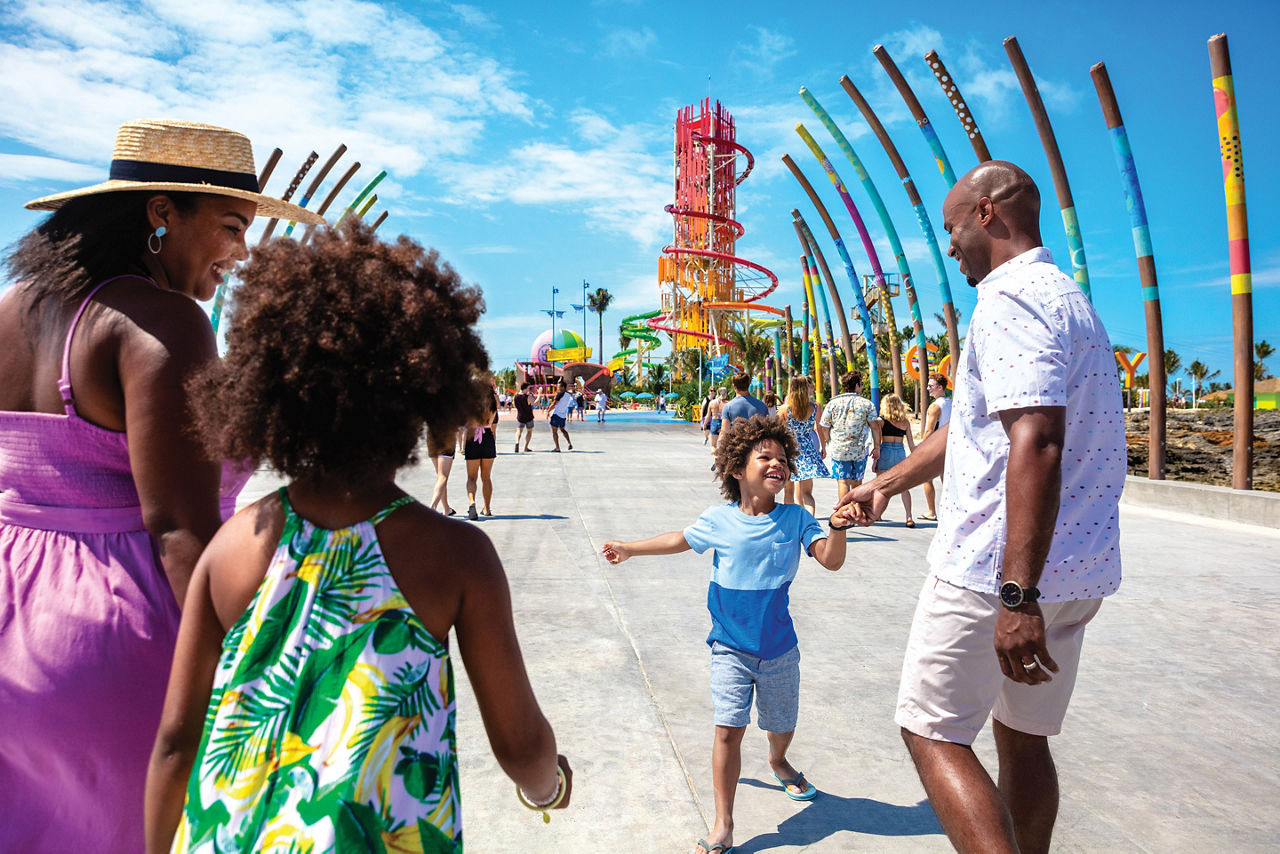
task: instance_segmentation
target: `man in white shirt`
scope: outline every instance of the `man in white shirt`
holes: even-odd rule
[[[837,515],[866,524],[878,518],[892,495],[943,473],[939,528],[929,552],[930,573],[920,596],[906,652],[896,719],[936,814],[957,849],[985,852],[1048,851],[1058,804],[1058,783],[1047,737],[1059,733],[1074,683],[1085,626],[1120,582],[1118,503],[1127,464],[1120,395],[1110,342],[1089,301],[1072,279],[1057,269],[1039,237],[1039,192],[1027,173],[1010,163],[990,160],[969,172],[952,188],[944,204],[944,226],[951,235],[949,252],[979,296],[956,375],[953,416],[902,464],[847,495]],[[990,713],[1000,766],[999,785],[993,782],[970,747]]]

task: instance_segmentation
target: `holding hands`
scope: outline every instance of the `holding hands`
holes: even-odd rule
[[[606,560],[610,563],[615,565],[623,562],[632,556],[631,552],[627,548],[625,544],[615,541],[610,541],[603,544],[601,551]]]
[[[874,481],[853,488],[842,497],[834,507],[831,516],[832,522],[839,520],[837,524],[848,525],[869,526],[880,519],[889,501],[889,495],[875,488]]]

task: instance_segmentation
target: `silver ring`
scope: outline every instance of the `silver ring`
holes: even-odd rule
[[[1033,660],[1031,663],[1022,665],[1026,671],[1030,671],[1035,669],[1040,666],[1038,661]]]

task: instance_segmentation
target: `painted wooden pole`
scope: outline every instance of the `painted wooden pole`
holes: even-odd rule
[[[324,180],[337,162],[347,150],[346,145],[341,143],[338,147],[322,166],[298,202],[299,206],[305,208],[309,202],[315,195]],[[290,221],[284,232],[285,237],[291,236],[297,222]]]
[[[908,172],[894,144],[870,105],[846,74],[840,78],[840,84],[859,109],[889,157],[902,182],[918,218],[922,217],[921,224],[928,242],[933,233],[931,225],[927,225],[927,214]],[[916,403],[918,412],[924,412],[928,401],[925,389],[929,372],[929,362],[922,318],[913,281],[906,262],[905,254],[894,229],[891,239],[901,272],[911,314],[915,333],[920,379],[917,385]],[[947,289],[947,296],[944,302],[950,303],[949,289],[944,278],[938,285]],[[936,237],[931,242],[936,253]]]
[[[811,254],[816,261],[826,286],[826,294],[831,297],[833,312],[837,318],[838,324],[842,331],[841,339],[837,342],[834,338],[830,343],[832,348],[839,345],[845,354],[847,362],[852,365],[853,353],[852,342],[848,330],[847,322],[843,316],[844,312],[843,306],[823,253],[799,210],[793,208],[791,212],[811,250]],[[824,315],[826,306],[824,297]]]
[[[1252,449],[1254,424],[1253,401],[1253,319],[1251,269],[1243,160],[1232,71],[1226,34],[1218,34],[1207,40],[1221,153],[1223,181],[1226,206],[1234,337],[1234,409],[1233,488],[1245,490],[1252,489]]]
[[[925,56],[925,60],[934,74],[962,125],[979,163],[988,161],[992,158],[975,119],[967,103],[962,96],[954,79],[935,50],[930,50]]]
[[[956,178],[941,142],[909,84],[883,45],[876,45],[873,52],[895,85],[920,129],[932,153],[937,167],[948,189],[955,184]],[[952,355],[950,377],[954,383],[954,366],[959,363],[959,350],[958,317],[955,309],[943,256],[925,206],[921,202],[912,204],[920,227],[928,246],[938,279],[949,351]]]
[[[1011,36],[1004,40],[1004,45],[1027,102],[1038,132],[1054,184],[1060,207],[1073,269],[1073,277],[1087,297],[1091,298],[1091,293],[1084,248],[1078,220],[1070,187],[1055,135],[1033,76],[1015,37]]]
[[[831,397],[838,393],[838,383],[835,362],[835,344],[830,317],[831,313],[819,279],[820,268],[825,279],[828,290],[834,290],[834,284],[829,269],[818,248],[811,232],[797,209],[792,209],[793,224],[803,244],[807,247],[810,267],[810,277],[819,300],[826,342],[826,351]],[[821,258],[821,265],[817,263]]]
[[[941,142],[909,84],[886,49],[881,43],[873,48],[872,53],[879,61],[892,81],[912,114],[934,157],[936,165],[948,187],[955,185],[956,178]]]
[[[877,213],[895,251],[900,274],[906,261],[892,221],[874,182],[857,154],[839,127],[807,88],[801,87],[799,94],[820,121],[849,161]],[[894,393],[904,398],[900,344],[896,331],[896,322],[891,299],[878,256],[866,227],[843,184],[838,182],[837,189],[853,220],[871,265],[880,296],[883,316],[893,333],[888,336],[891,356]],[[833,181],[839,180],[837,175]]]
[[[1121,175],[1126,208],[1129,215],[1137,260],[1146,327],[1148,352],[1153,356],[1149,364],[1150,407],[1149,428],[1149,479],[1162,481],[1165,477],[1166,447],[1166,419],[1164,349],[1161,307],[1154,258],[1143,197],[1129,140],[1105,64],[1100,62],[1090,69],[1106,125],[1111,134],[1114,152]]]
[[[326,196],[317,211],[318,215],[323,215],[333,203],[340,192],[359,169],[362,164],[356,160],[346,171]],[[300,242],[304,245],[310,241],[316,226],[308,226]]]
[[[841,237],[824,205],[807,179],[788,155],[784,155],[782,159],[805,191],[822,219],[839,252],[856,299],[860,319],[862,323],[868,361],[869,388],[878,411],[879,399],[879,373],[874,331],[860,281],[849,257]],[[842,329],[844,333],[846,357],[851,366],[853,359],[852,342],[843,318],[844,310],[836,294],[837,310],[840,314]],[[793,218],[798,212],[793,210]]]
[[[289,201],[300,185],[311,168],[318,159],[318,152],[312,151],[308,156],[281,198],[282,201]],[[258,243],[265,244],[271,237],[278,222],[278,218],[272,218],[268,222]]]
[[[789,383],[789,378],[795,373],[796,365],[793,344],[793,338],[792,334],[794,326],[794,322],[792,316],[791,306],[789,304],[784,307],[785,319],[786,323],[785,330],[786,342],[787,377]]]

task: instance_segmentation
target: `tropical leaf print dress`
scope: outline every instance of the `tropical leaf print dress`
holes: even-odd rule
[[[446,644],[430,635],[408,605],[387,568],[373,527],[412,498],[402,496],[365,522],[336,531],[319,528],[296,515],[283,488],[279,493],[286,517],[283,533],[266,575],[250,607],[227,634],[217,668],[201,745],[189,784],[174,851],[349,852],[462,852],[455,739],[455,708],[451,661]]]

